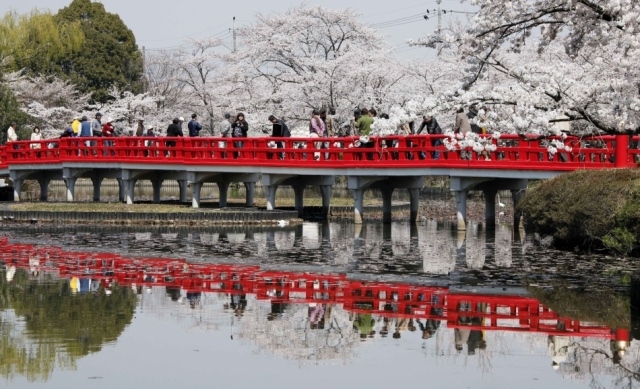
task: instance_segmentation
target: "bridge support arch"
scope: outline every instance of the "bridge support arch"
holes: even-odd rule
[[[496,196],[499,191],[506,190],[510,190],[512,195],[514,210],[528,185],[528,179],[489,178],[483,177],[452,177],[450,183],[450,189],[454,194],[456,201],[456,212],[457,230],[462,231],[466,230],[467,215],[467,195],[469,190],[482,190],[485,198],[485,225],[487,229],[495,229],[496,221],[495,217],[496,213]],[[514,212],[514,226],[518,226],[521,215],[517,212]]]
[[[295,198],[295,207],[299,217],[303,217],[304,201],[304,192],[307,186],[319,186],[322,197],[322,218],[325,219],[328,217],[330,209],[330,202],[332,194],[332,188],[335,183],[335,176],[330,175],[326,176],[301,176],[291,175],[269,174],[263,174],[262,178],[262,182],[266,192],[267,202],[267,210],[271,210],[275,209],[276,203],[276,194],[278,186],[283,185],[289,185],[293,187]]]
[[[188,172],[186,181],[191,185],[192,195],[192,208],[199,208],[201,201],[201,193],[202,185],[206,182],[216,183],[219,190],[219,205],[222,209],[227,206],[229,185],[233,182],[242,182],[246,188],[245,197],[246,206],[250,206],[254,204],[255,184],[259,179],[259,173],[234,173],[200,172]]]
[[[424,176],[395,177],[381,176],[349,176],[347,188],[353,191],[354,201],[354,223],[358,224],[362,224],[364,207],[363,205],[364,193],[367,188],[377,189],[381,190],[383,202],[383,223],[390,223],[392,220],[392,197],[393,191],[397,188],[403,188],[408,189],[410,197],[410,222],[414,224],[417,220],[419,208],[419,194],[424,184]]]

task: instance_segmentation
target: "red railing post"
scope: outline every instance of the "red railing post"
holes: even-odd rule
[[[628,168],[628,159],[629,139],[626,134],[616,134],[615,137],[616,144],[615,153],[615,168]]]

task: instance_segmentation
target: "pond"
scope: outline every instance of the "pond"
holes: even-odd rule
[[[638,264],[631,260],[553,251],[538,245],[534,237],[501,224],[492,232],[472,222],[467,232],[457,232],[451,224],[427,220],[414,226],[404,223],[355,225],[348,223],[314,223],[278,228],[109,228],[86,226],[35,226],[3,225],[0,231],[0,348],[0,378],[9,388],[56,387],[76,388],[183,387],[197,388],[288,387],[377,387],[430,385],[441,388],[584,387],[640,386],[640,356],[638,318]]]

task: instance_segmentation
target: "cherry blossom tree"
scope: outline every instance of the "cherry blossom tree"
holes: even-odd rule
[[[257,22],[239,31],[240,49],[231,57],[234,64],[233,73],[244,75],[244,92],[238,95],[256,107],[260,107],[263,114],[270,112],[292,119],[306,120],[313,108],[335,109],[346,114],[359,104],[385,100],[380,92],[404,76],[380,69],[391,64],[391,50],[382,37],[371,28],[357,21],[357,14],[352,10],[332,10],[320,7],[310,8],[301,6],[280,14],[257,16]]]
[[[542,0],[538,1],[518,0],[474,0],[470,3],[479,9],[467,28],[453,28],[412,43],[432,47],[439,46],[453,51],[461,61],[468,65],[464,81],[460,88],[449,95],[447,100],[459,103],[479,102],[493,105],[496,110],[506,113],[498,123],[509,131],[545,133],[555,128],[554,123],[565,121],[575,122],[581,127],[607,133],[636,132],[640,124],[640,106],[637,62],[640,57],[640,4],[633,0]]]
[[[61,131],[68,126],[74,116],[78,116],[82,111],[90,109],[89,102],[90,94],[81,94],[74,85],[69,82],[53,76],[49,77],[36,76],[32,77],[27,76],[22,72],[14,72],[3,75],[2,82],[11,89],[21,105],[21,109],[31,117],[34,125],[39,125],[45,138],[58,136]]]

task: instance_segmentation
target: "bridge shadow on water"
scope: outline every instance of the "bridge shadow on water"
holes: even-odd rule
[[[490,232],[477,223],[461,234],[449,224],[426,220],[422,225],[314,223],[278,228],[233,227],[213,228],[120,227],[109,229],[86,226],[17,227],[3,230],[0,254],[3,275],[0,279],[3,355],[24,352],[35,344],[40,357],[3,358],[1,373],[6,380],[23,374],[31,381],[55,380],[51,369],[74,369],[80,360],[109,347],[116,351],[129,326],[143,325],[143,331],[152,335],[154,323],[173,323],[214,339],[215,348],[223,347],[221,334],[264,353],[304,364],[355,364],[361,357],[358,352],[367,344],[382,358],[391,342],[434,362],[471,373],[466,364],[475,362],[482,373],[525,352],[540,356],[566,379],[591,379],[599,382],[637,380],[640,363],[637,305],[638,281],[624,278],[638,269],[620,273],[620,264],[595,256],[584,258],[542,249],[532,237],[503,224]],[[149,345],[137,352],[149,359],[156,348]],[[243,360],[248,368],[259,361],[255,357]],[[171,348],[172,341],[163,337],[159,343]],[[199,350],[208,347],[198,337]],[[114,323],[113,328],[98,325],[102,322]],[[409,361],[399,356],[401,366]]]

